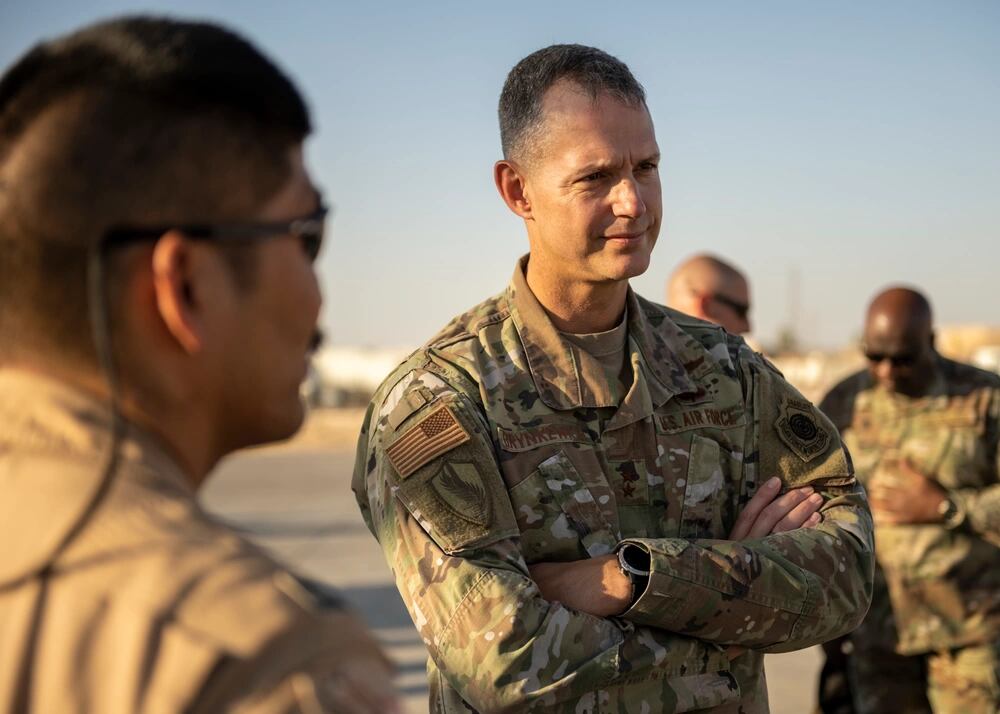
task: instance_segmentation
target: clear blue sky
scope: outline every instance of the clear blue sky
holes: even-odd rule
[[[506,72],[526,53],[556,41],[594,44],[624,59],[646,87],[661,149],[666,223],[649,272],[633,282],[641,294],[660,300],[664,278],[679,258],[699,250],[717,251],[745,269],[753,283],[757,333],[766,343],[793,314],[807,344],[836,347],[856,337],[865,303],[886,282],[909,281],[928,291],[942,323],[1000,323],[1000,6],[996,0],[841,2],[795,1],[606,2],[253,2],[7,0],[0,5],[0,62],[4,67],[36,41],[98,18],[138,10],[221,20],[244,33],[277,58],[309,97],[319,129],[309,145],[312,169],[337,208],[320,268],[327,302],[322,317],[332,343],[400,345],[421,343],[450,317],[502,288],[526,242],[522,225],[501,205],[490,174],[500,149],[494,108]],[[799,275],[797,305],[789,305],[791,272]]]

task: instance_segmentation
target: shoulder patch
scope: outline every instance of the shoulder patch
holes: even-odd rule
[[[487,527],[491,525],[493,519],[492,504],[483,481],[475,464],[466,462],[443,462],[438,473],[429,481],[440,502],[453,514],[478,526]]]
[[[815,410],[810,403],[786,396],[781,400],[778,417],[774,425],[779,437],[798,457],[807,462],[826,452],[830,444],[831,436],[826,427],[815,418]]]
[[[834,424],[784,379],[761,363],[757,367],[753,370],[754,404],[761,431],[757,437],[756,454],[761,478],[780,477],[786,488],[795,488],[811,484],[826,487],[850,486],[855,482],[854,471]]]
[[[385,452],[390,462],[401,478],[405,478],[433,459],[470,440],[469,434],[457,419],[449,406],[442,405],[427,414],[408,429],[387,448]]]

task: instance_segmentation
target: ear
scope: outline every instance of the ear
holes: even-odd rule
[[[702,319],[711,321],[712,316],[711,303],[711,297],[702,293],[698,293],[694,295],[694,299],[698,312],[695,317]]]
[[[494,167],[494,178],[499,193],[506,204],[512,212],[526,220],[530,220],[533,216],[530,201],[526,195],[526,182],[522,170],[513,162],[509,160],[497,161]]]
[[[155,244],[152,257],[152,279],[155,301],[155,308],[168,332],[182,349],[189,354],[196,354],[204,348],[205,326],[201,313],[204,298],[197,286],[195,246],[179,232],[171,231],[162,236]]]

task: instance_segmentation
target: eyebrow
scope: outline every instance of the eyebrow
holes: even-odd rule
[[[617,168],[619,164],[617,162],[595,161],[585,164],[574,172],[574,176],[581,177],[597,172]],[[640,164],[653,161],[659,161],[662,154],[658,151],[641,159],[635,163]]]

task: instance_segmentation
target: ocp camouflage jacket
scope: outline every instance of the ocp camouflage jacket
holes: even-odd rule
[[[904,459],[945,488],[959,510],[947,524],[878,526],[876,554],[888,588],[889,602],[879,602],[871,616],[893,618],[898,639],[894,646],[903,654],[914,654],[1000,640],[1000,452],[1000,375],[939,357],[936,379],[927,396],[913,399],[877,388],[867,372],[858,372],[837,385],[823,401],[823,409],[842,431],[856,462],[860,479],[867,484],[880,477],[891,478],[894,466]],[[877,629],[892,636],[892,626]]]
[[[432,712],[768,712],[761,653],[800,649],[840,635],[857,626],[869,604],[873,558],[869,509],[833,425],[742,342],[721,329],[628,294],[628,355],[633,370],[632,386],[620,405],[610,403],[603,370],[585,354],[574,356],[528,288],[521,263],[506,291],[462,315],[391,374],[374,398],[359,443],[353,487],[367,523],[381,544],[407,607],[430,652],[429,670]],[[625,542],[638,544],[651,555],[651,579],[642,597],[622,616],[604,620],[542,599],[526,565],[543,561],[571,561],[611,552]],[[811,484],[826,497],[821,526],[744,542],[725,541],[739,511],[764,479],[779,475],[787,488]],[[741,645],[753,650],[729,661],[725,645]]]

